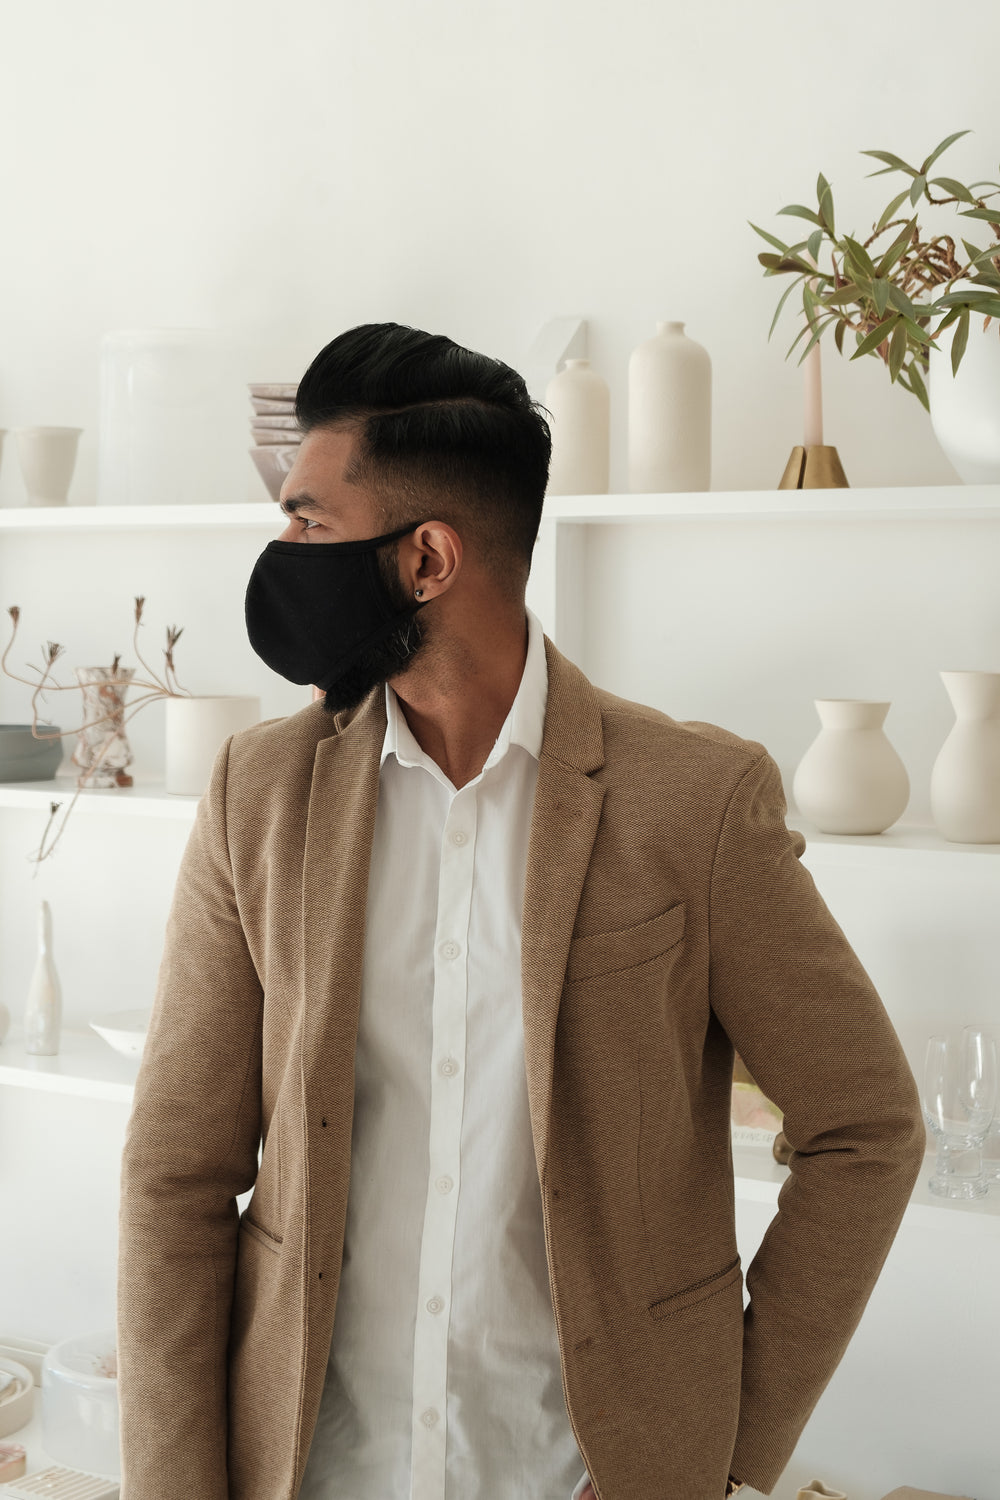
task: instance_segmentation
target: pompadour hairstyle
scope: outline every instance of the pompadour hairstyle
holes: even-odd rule
[[[517,561],[519,576],[526,577],[541,516],[551,450],[551,436],[541,407],[531,399],[522,377],[506,364],[458,345],[450,339],[393,323],[361,325],[338,336],[315,357],[297,388],[296,415],[303,432],[325,427],[354,428],[358,445],[347,478],[368,488],[383,509],[387,527],[433,517],[461,526],[476,537],[490,571],[500,573]]]

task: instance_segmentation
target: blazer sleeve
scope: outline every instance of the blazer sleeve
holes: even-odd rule
[[[183,858],[169,919],[156,996],[127,1131],[121,1183],[118,1294],[118,1335],[122,1500],[228,1500],[226,1357],[238,1233],[237,1197],[255,1181],[259,1148],[262,990],[245,941],[235,899],[226,832],[227,743],[220,752]]]
[[[743,774],[728,803],[714,860],[710,898],[710,979],[712,1008],[760,1087],[784,1111],[784,1131],[794,1150],[774,1219],[747,1271],[740,1411],[731,1474],[769,1494],[854,1332],[893,1241],[923,1157],[925,1136],[915,1082],[892,1024],[871,982],[800,861],[806,841],[785,827],[785,805],[778,768],[766,753]]]

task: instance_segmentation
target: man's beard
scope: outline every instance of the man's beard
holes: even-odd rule
[[[326,691],[323,703],[324,710],[333,713],[354,709],[376,687],[409,668],[425,643],[426,631],[418,610],[400,619],[389,635],[364,651],[337,679]],[[413,611],[413,601],[399,580],[396,545],[392,544],[378,560],[382,578],[394,606],[401,610]]]

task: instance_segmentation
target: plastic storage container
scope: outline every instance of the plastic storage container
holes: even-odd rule
[[[116,1337],[113,1331],[97,1331],[68,1339],[48,1349],[42,1364],[42,1421],[44,1450],[56,1462],[111,1478],[120,1478]]]

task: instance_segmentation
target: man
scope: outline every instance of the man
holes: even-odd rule
[[[298,387],[303,443],[281,495],[289,526],[258,560],[246,596],[253,646],[281,674],[324,689],[324,702],[234,737],[220,753],[181,870],[124,1159],[119,1323],[124,1500],[720,1500],[744,1483],[770,1493],[857,1323],[897,1230],[925,1140],[913,1080],[878,997],[799,861],[804,841],[786,830],[779,772],[762,748],[708,724],[684,724],[593,688],[525,615],[524,590],[547,477],[549,430],[513,370],[443,339],[389,324],[346,332],[320,353]],[[735,1235],[728,1115],[734,1046],[783,1115],[793,1155],[775,1219],[747,1272],[747,1311]],[[235,1198],[254,1188],[241,1220]]]

